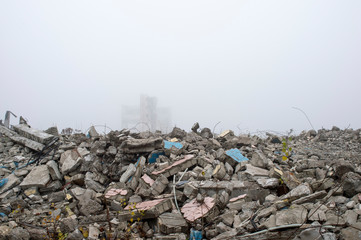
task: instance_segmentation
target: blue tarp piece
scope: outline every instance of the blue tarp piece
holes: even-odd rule
[[[157,153],[152,153],[148,161],[150,163],[155,163],[157,158],[162,155],[166,155],[165,154],[164,152],[155,152]]]
[[[233,159],[238,162],[246,161],[250,160],[249,159],[243,156],[239,149],[231,149],[226,151],[226,155],[227,155]]]
[[[190,240],[202,240],[202,233],[201,231],[197,231],[193,229],[191,229],[190,238]]]
[[[1,218],[2,217],[6,217],[6,214],[5,214],[1,212],[0,213]]]
[[[8,179],[6,178],[2,179],[0,181],[0,188],[8,182]]]
[[[178,149],[184,148],[183,147],[183,145],[181,143],[177,142],[172,142],[164,140],[164,147],[165,149],[169,149],[173,147],[173,146],[177,148]]]

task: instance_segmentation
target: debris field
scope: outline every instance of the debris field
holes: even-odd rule
[[[63,132],[59,134],[56,127],[41,131],[29,126],[25,121],[18,125],[10,126],[0,125],[0,239],[157,239],[161,240],[212,239],[275,239],[306,240],[361,239],[361,130],[336,128],[305,131],[297,135],[280,136],[269,133],[263,137],[252,135],[236,135],[230,129],[216,136],[209,128],[200,128],[197,122],[188,132],[176,127],[168,135],[157,132],[132,132],[127,129],[112,131],[105,135],[99,134],[93,126],[87,134]]]

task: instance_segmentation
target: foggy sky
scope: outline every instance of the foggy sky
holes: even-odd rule
[[[0,119],[4,119],[5,111],[9,110],[28,119],[31,126],[42,130],[55,125],[60,129],[70,127],[85,130],[92,124],[105,124],[113,129],[121,129],[121,105],[138,105],[140,93],[157,97],[159,106],[172,108],[172,124],[190,131],[193,122],[198,121],[202,127],[212,127],[221,120],[215,132],[232,128],[236,133],[263,130],[285,131],[292,128],[298,131],[312,128],[304,115],[291,107],[297,107],[306,112],[315,128],[330,128],[334,125],[344,128],[361,128],[361,0],[331,0],[273,1],[241,0],[213,1],[209,0],[175,1],[91,1],[34,1],[0,0]],[[19,120],[12,118],[11,124],[16,124]]]

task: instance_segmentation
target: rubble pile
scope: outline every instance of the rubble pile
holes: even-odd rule
[[[176,128],[169,134],[144,132],[134,133],[126,129],[101,135],[92,127],[87,135],[65,131],[59,135],[56,128],[40,131],[23,124],[11,127],[0,126],[0,239],[189,239],[293,239],[297,240],[324,239],[358,239],[361,234],[361,130],[341,129],[337,128],[306,131],[296,136],[279,136],[268,133],[266,138],[247,135],[236,136],[230,129],[216,136],[208,127],[200,130],[197,122],[189,132]]]

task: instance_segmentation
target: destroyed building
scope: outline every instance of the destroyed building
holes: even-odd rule
[[[341,129],[337,128],[306,131],[296,136],[278,136],[270,134],[265,138],[247,135],[236,136],[230,129],[216,137],[204,127],[200,133],[196,123],[189,132],[175,127],[170,134],[145,132],[133,133],[126,129],[111,132],[105,135],[98,134],[93,127],[91,134],[59,134],[56,128],[40,131],[23,123],[10,127],[0,125],[0,239],[184,239],[290,239],[294,240],[329,239],[359,239],[361,235],[361,130]]]

